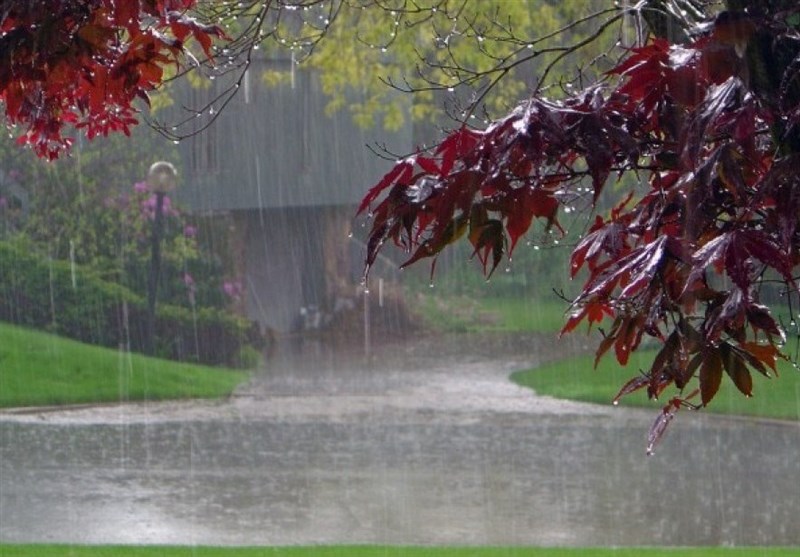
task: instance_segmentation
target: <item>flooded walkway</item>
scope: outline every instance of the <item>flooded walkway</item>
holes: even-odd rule
[[[0,542],[26,542],[249,545],[344,543],[597,545],[799,544],[800,484],[795,480],[800,453],[800,425],[689,414],[680,417],[654,459],[644,457],[645,435],[654,413],[557,401],[510,384],[508,373],[582,348],[529,337],[456,337],[386,345],[370,354],[333,352],[313,343],[280,352],[268,368],[227,401],[116,405],[54,411],[0,412]]]

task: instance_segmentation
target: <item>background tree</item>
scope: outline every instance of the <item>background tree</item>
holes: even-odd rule
[[[434,92],[448,93],[456,115],[471,105],[497,113],[507,110],[536,80],[535,65],[564,57],[553,41],[593,34],[594,20],[583,15],[587,10],[610,11],[601,0],[568,0],[561,2],[482,0],[344,0],[250,1],[158,0],[130,3],[107,0],[61,0],[49,3],[4,2],[0,7],[0,92],[7,124],[21,143],[31,145],[41,157],[55,158],[76,140],[70,129],[84,130],[88,138],[115,132],[128,133],[143,115],[164,135],[175,140],[198,131],[197,116],[206,117],[205,126],[215,119],[237,91],[256,51],[284,50],[296,62],[319,72],[332,109],[347,108],[362,125],[378,121],[388,128],[398,128],[406,116],[392,100],[390,85],[415,94],[412,117],[421,121],[441,112],[442,103]],[[206,106],[187,106],[184,120],[160,122],[145,110],[174,78],[188,73],[193,81],[233,73],[230,86]],[[362,102],[354,103],[347,96],[354,88],[367,93]]]
[[[480,117],[504,113],[515,105],[518,98],[535,86],[544,66],[553,61],[553,74],[573,74],[577,65],[588,66],[588,62],[615,46],[611,36],[588,42],[585,49],[561,56],[562,42],[578,41],[596,33],[593,20],[584,15],[613,12],[603,0],[566,0],[558,2],[487,0],[337,0],[329,3],[309,0],[294,2],[252,2],[235,11],[220,9],[210,18],[224,21],[223,27],[246,37],[259,37],[255,45],[239,39],[221,47],[216,58],[227,61],[222,67],[244,70],[257,55],[289,60],[298,68],[314,71],[319,77],[324,91],[329,97],[329,111],[348,110],[362,126],[380,125],[392,131],[408,121],[444,125],[446,113],[461,119],[466,110]],[[235,92],[241,84],[241,71],[223,95],[205,106],[189,107],[186,123],[157,122],[157,126],[167,135],[177,140],[187,132],[181,124],[196,125],[198,117],[212,122],[220,113],[229,92]],[[271,85],[289,81],[294,69],[286,66],[257,75]],[[412,95],[410,114],[396,101],[398,91]],[[218,73],[219,67],[203,70],[211,77]]]
[[[641,2],[626,15],[641,18],[638,40],[609,71],[579,90],[554,101],[541,87],[507,115],[478,130],[465,124],[448,134],[436,147],[403,159],[368,193],[359,209],[373,219],[367,258],[368,267],[388,240],[411,252],[406,265],[424,258],[435,258],[449,244],[465,236],[488,275],[512,252],[535,218],[560,231],[559,215],[583,198],[594,203],[609,184],[627,175],[636,176],[635,184],[606,216],[596,216],[572,252],[572,277],[584,270],[586,279],[562,332],[570,332],[583,322],[597,326],[606,321],[596,359],[611,349],[622,366],[647,336],[662,346],[651,366],[623,386],[617,398],[644,387],[653,399],[670,387],[678,388],[651,428],[649,452],[679,408],[709,405],[725,373],[746,397],[753,393],[752,371],[769,377],[783,353],[787,327],[796,327],[793,319],[783,324],[762,301],[767,287],[777,289],[792,316],[799,300],[794,274],[800,259],[798,160],[800,155],[800,8],[793,2],[729,2],[725,11],[702,11],[703,2]],[[625,12],[606,15],[596,23],[599,29]]]

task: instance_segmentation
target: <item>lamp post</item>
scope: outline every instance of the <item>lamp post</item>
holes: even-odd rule
[[[152,232],[151,259],[148,280],[148,308],[145,347],[146,354],[155,355],[155,328],[156,318],[155,314],[157,291],[160,273],[161,259],[161,242],[163,234],[163,205],[165,195],[176,187],[177,181],[177,171],[171,163],[164,161],[158,161],[151,165],[148,171],[146,182],[149,189],[156,195],[156,201]]]

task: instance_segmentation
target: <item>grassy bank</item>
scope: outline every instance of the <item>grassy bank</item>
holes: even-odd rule
[[[434,293],[417,293],[413,306],[415,310],[429,327],[442,332],[556,332],[561,329],[565,321],[564,313],[568,304],[553,297],[540,300],[529,298],[522,298],[451,296],[440,297]]]
[[[228,394],[248,376],[240,371],[173,362],[84,344],[71,340],[40,332],[0,323],[0,407],[30,406],[120,401],[176,399],[203,397],[215,398]]]
[[[550,548],[502,547],[476,547],[470,548],[448,547],[347,546],[281,547],[246,548],[98,546],[0,545],[0,557],[250,557],[779,557],[800,555],[800,548],[718,548],[714,547],[692,548]]]
[[[628,366],[622,369],[611,354],[602,359],[597,369],[593,368],[593,356],[584,356],[565,360],[533,369],[514,373],[511,377],[514,382],[533,389],[540,394],[566,399],[605,404],[609,404],[624,383],[642,369],[648,369],[655,355],[653,350],[632,355]],[[800,372],[784,361],[779,364],[779,376],[769,380],[757,373],[753,373],[754,382],[753,397],[746,398],[738,392],[726,375],[724,378],[719,392],[706,411],[716,413],[754,416],[783,419],[800,420]],[[624,405],[657,408],[664,402],[650,401],[643,390],[624,397],[620,404]]]

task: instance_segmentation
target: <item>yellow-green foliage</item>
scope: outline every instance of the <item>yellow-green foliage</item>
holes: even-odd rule
[[[438,67],[456,65],[469,71],[484,72],[491,70],[497,59],[512,55],[519,45],[507,42],[495,22],[514,22],[514,32],[524,37],[533,34],[533,20],[542,25],[553,28],[557,25],[553,7],[540,4],[534,14],[529,2],[507,2],[503,0],[475,0],[462,5],[459,13],[445,9],[429,10],[436,2],[422,2],[418,13],[376,9],[374,5],[364,9],[346,8],[306,64],[320,71],[324,92],[331,97],[329,108],[334,110],[347,105],[360,125],[380,124],[385,128],[394,129],[404,124],[404,117],[392,99],[394,92],[384,81],[390,81],[402,87],[406,84],[415,89],[424,89],[429,81],[446,86],[457,86],[459,76],[466,73]],[[504,110],[516,102],[524,89],[522,78],[514,76],[503,80],[493,93],[489,105],[492,109]],[[413,118],[427,118],[438,113],[441,107],[435,105],[434,95],[424,90],[414,98]],[[360,99],[355,102],[345,102],[348,96]]]
[[[435,84],[443,90],[453,86],[453,93],[468,101],[489,84],[497,81],[483,100],[485,110],[496,116],[508,110],[525,97],[544,69],[559,54],[558,47],[575,43],[595,30],[580,24],[563,32],[558,32],[584,16],[608,4],[594,0],[565,0],[561,2],[543,2],[539,0],[471,0],[467,2],[424,0],[411,4],[403,0],[390,0],[378,3],[371,0],[343,3],[311,55],[301,59],[301,66],[319,72],[323,91],[329,97],[328,112],[347,109],[358,124],[365,127],[378,126],[394,131],[407,123],[407,119],[435,121],[443,114],[442,100],[432,93],[431,85]],[[560,74],[574,73],[577,64],[594,58],[612,42],[607,38],[577,57],[568,57],[561,61],[550,75],[552,84],[560,81]],[[267,45],[271,49],[298,44],[311,25],[298,25],[278,24],[278,44]],[[388,86],[388,82],[415,91],[410,109],[397,102],[397,91]],[[268,84],[280,85],[282,76],[269,74],[263,77]],[[537,56],[534,62],[514,65],[535,52]],[[477,73],[482,77],[470,80]]]

